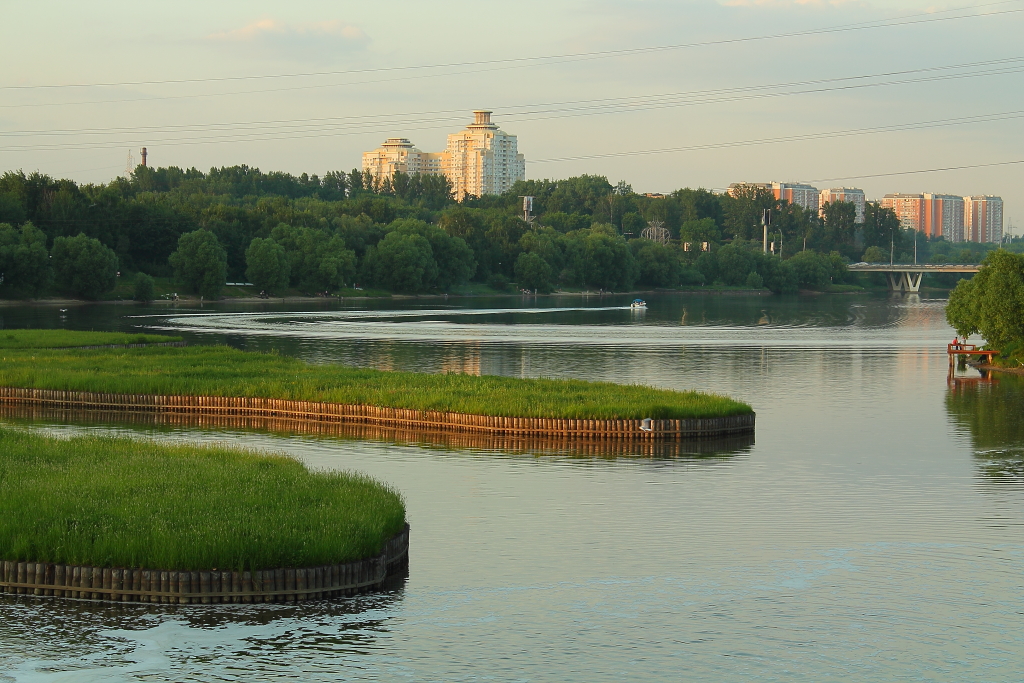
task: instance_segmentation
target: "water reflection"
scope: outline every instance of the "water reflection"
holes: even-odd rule
[[[958,429],[969,434],[981,469],[987,476],[999,479],[1011,478],[1024,481],[1024,381],[1024,377],[1006,373],[995,373],[994,378],[967,378],[953,381],[945,400],[947,412]]]
[[[375,441],[447,451],[471,451],[495,454],[553,456],[576,458],[618,458],[622,457],[660,459],[697,458],[726,458],[749,453],[754,445],[754,434],[674,441],[623,441],[512,435],[413,429],[362,424],[245,416],[221,416],[79,410],[39,407],[2,405],[0,409],[0,417],[28,424],[58,425],[112,425],[132,430],[140,427],[166,431],[197,429],[207,432],[238,430],[261,432],[282,436],[305,434],[351,441]]]
[[[389,635],[388,619],[399,609],[404,597],[404,578],[394,578],[384,592],[339,600],[289,605],[225,605],[201,607],[128,603],[100,603],[4,595],[0,601],[6,618],[0,623],[0,659],[4,664],[0,680],[136,680],[159,681],[205,680],[255,680],[234,678],[232,671],[266,680],[295,673],[296,667],[311,674],[320,670],[325,676],[310,675],[303,680],[332,680],[327,671],[335,672],[385,647],[380,640]],[[207,668],[214,664],[220,673],[213,676],[199,674],[195,667]],[[180,652],[189,652],[187,657],[175,656]]]

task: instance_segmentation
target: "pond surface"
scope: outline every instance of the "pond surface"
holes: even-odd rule
[[[667,458],[522,449],[510,451],[235,429],[2,418],[6,423],[58,433],[100,432],[241,445],[292,453],[314,467],[358,470],[389,482],[405,495],[413,531],[409,579],[389,593],[307,606],[153,607],[0,599],[0,681],[841,681],[1018,681],[1024,666],[1024,378],[1003,375],[998,382],[947,381],[945,301],[912,295],[790,297],[651,295],[646,313],[628,310],[629,297],[567,297],[327,302],[301,310],[272,305],[134,306],[0,308],[2,326],[176,331],[194,342],[224,342],[248,349],[275,349],[310,360],[423,371],[586,378],[728,393],[755,406],[757,437]]]

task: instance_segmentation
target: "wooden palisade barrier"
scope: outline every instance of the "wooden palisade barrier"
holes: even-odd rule
[[[362,405],[251,397],[187,396],[137,394],[121,394],[0,387],[0,404],[45,406],[55,408],[126,412],[148,412],[267,418],[283,418],[322,422],[346,422],[412,429],[475,432],[521,436],[555,436],[607,440],[653,440],[713,437],[754,432],[755,413],[725,417],[659,420],[613,420],[507,417]]]
[[[347,563],[301,568],[280,568],[257,571],[172,571],[83,566],[33,562],[0,561],[0,593],[123,602],[142,602],[176,604],[199,604],[293,602],[348,596],[381,588],[387,576],[406,566],[408,561],[409,529],[408,524],[404,530],[387,541],[382,552],[374,557]]]

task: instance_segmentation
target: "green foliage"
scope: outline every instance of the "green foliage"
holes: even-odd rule
[[[155,297],[155,284],[154,280],[150,275],[140,272],[135,276],[133,295],[133,299],[137,301],[144,302],[152,301]]]
[[[0,286],[0,291],[11,290],[31,296],[35,296],[48,285],[52,277],[49,254],[46,248],[46,235],[30,223],[26,223],[18,230],[9,224],[0,223],[0,274],[4,278]]]
[[[679,232],[679,241],[691,243],[698,251],[702,242],[717,243],[721,240],[720,229],[713,219],[709,218],[702,218],[704,219],[685,221],[680,227]]]
[[[227,264],[226,253],[213,233],[204,229],[181,235],[178,241],[178,248],[169,258],[170,265],[174,268],[175,276],[189,291],[207,298],[217,298],[225,282]]]
[[[592,228],[572,233],[565,236],[567,263],[570,273],[570,279],[573,283],[586,287],[597,287],[604,290],[615,291],[629,290],[639,277],[639,267],[624,239],[609,225],[596,224]]]
[[[764,287],[763,278],[755,271],[751,271],[746,280],[746,287],[752,289],[760,289]]]
[[[53,268],[57,285],[63,292],[89,299],[94,299],[115,288],[118,270],[118,261],[114,252],[96,239],[80,234],[75,237],[57,237],[54,241],[51,254]]]
[[[292,458],[238,450],[187,445],[160,445],[131,439],[88,436],[63,439],[0,428],[0,557],[8,560],[174,570],[255,570],[279,567],[312,566],[356,560],[378,554],[389,537],[401,531],[405,523],[404,503],[397,492],[364,476],[350,473],[312,472]]]
[[[395,231],[390,233],[376,246],[369,249],[364,264],[364,277],[377,285],[399,292],[417,292],[427,290],[437,278],[438,270],[429,241],[421,235]]]
[[[1024,343],[1024,255],[1014,254],[1004,250],[998,250],[990,253],[983,263],[983,268],[969,280],[961,280],[951,294],[946,310],[947,320],[962,337],[979,332],[991,346],[999,348]]]
[[[863,227],[864,247],[877,246],[887,253],[893,248],[897,254],[901,251],[903,243],[903,232],[900,227],[900,223],[895,213],[892,209],[882,207],[878,202],[866,202],[865,207],[865,221]]]
[[[305,292],[337,291],[355,278],[356,258],[353,250],[347,249],[343,238],[315,228],[288,225],[283,223],[276,226],[271,233],[272,240],[283,247],[287,257],[289,274],[292,285]],[[264,262],[267,267],[272,267],[271,258],[269,252]],[[260,248],[269,251],[269,246]]]
[[[873,245],[866,249],[862,257],[862,261],[869,263],[883,263],[888,262],[890,256],[886,253],[878,246]]]
[[[639,282],[644,285],[659,287],[676,287],[679,283],[681,265],[678,254],[676,249],[648,240],[630,240],[629,245],[639,267]]]
[[[825,291],[833,284],[840,284],[846,279],[847,269],[845,262],[840,254],[834,251],[827,255],[808,250],[799,252],[786,261],[794,269],[799,287],[806,289]]]
[[[262,291],[273,292],[283,291],[288,286],[290,271],[290,265],[287,253],[284,247],[273,239],[254,238],[247,249],[245,255],[247,267],[246,272],[246,278]]]
[[[721,396],[697,392],[679,392],[634,385],[629,386],[581,381],[383,371],[334,365],[314,365],[283,356],[240,351],[224,347],[159,347],[136,349],[7,351],[0,367],[0,386],[86,391],[172,395],[251,396],[505,416],[598,419],[714,417],[749,413],[751,407]]]
[[[138,333],[102,332],[67,330],[17,329],[0,330],[0,349],[31,349],[64,348],[87,346],[163,343],[181,341],[181,337]]]
[[[545,293],[552,291],[552,268],[545,259],[535,252],[524,252],[518,258],[515,265],[515,271],[516,281],[521,287]]]
[[[623,214],[621,221],[622,234],[630,234],[635,237],[639,237],[641,232],[647,227],[647,222],[640,213],[632,212]]]
[[[556,212],[550,212],[543,216],[543,225],[548,226],[562,233],[566,233],[578,230],[582,230],[590,227],[593,222],[591,215],[574,213]]]
[[[824,244],[830,250],[836,250],[846,253],[851,253],[855,248],[854,242],[857,226],[855,222],[856,218],[856,208],[854,204],[849,202],[828,202],[821,209],[823,216]]]
[[[476,271],[476,264],[472,250],[462,238],[451,236],[439,227],[419,220],[406,219],[396,221],[389,226],[389,233],[396,232],[405,235],[420,235],[428,241],[432,257],[436,264],[437,273],[433,280],[426,282],[426,287],[446,290],[454,286],[464,284]]]

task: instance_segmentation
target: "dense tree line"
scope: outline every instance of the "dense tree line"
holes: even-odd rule
[[[119,178],[102,185],[82,185],[37,173],[7,172],[0,179],[0,294],[34,296],[50,287],[80,296],[95,297],[110,289],[119,270],[127,275],[174,276],[183,288],[204,296],[216,296],[224,281],[249,281],[268,291],[330,292],[358,284],[405,292],[444,291],[470,281],[548,291],[560,286],[622,291],[637,286],[668,287],[716,284],[770,288],[780,292],[841,282],[847,277],[844,262],[863,259],[911,259],[916,237],[901,230],[893,212],[869,203],[864,224],[856,224],[853,205],[838,203],[824,207],[821,215],[777,200],[764,189],[749,189],[732,196],[687,187],[665,196],[637,195],[627,183],[612,184],[604,177],[587,175],[561,180],[522,180],[505,194],[456,201],[445,177],[398,175],[382,182],[358,171],[296,176],[241,166],[201,170],[139,167],[130,179]],[[917,249],[922,260],[981,258],[965,246],[923,241],[917,236]],[[761,215],[771,208],[774,255],[761,253]],[[641,231],[655,221],[672,235],[668,245],[641,238]],[[534,196],[534,215],[524,221],[519,196]]]

